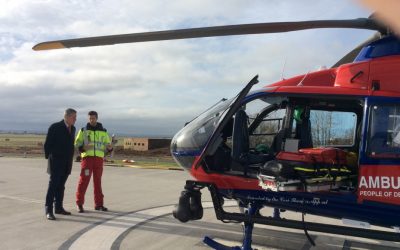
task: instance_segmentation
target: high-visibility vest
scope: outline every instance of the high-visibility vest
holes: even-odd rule
[[[79,131],[76,137],[75,142],[75,146],[78,147],[85,146],[86,150],[80,153],[82,158],[89,156],[91,156],[104,157],[106,149],[106,146],[111,143],[109,136],[106,130],[105,129],[99,130],[94,130],[88,129],[85,127],[80,130]]]

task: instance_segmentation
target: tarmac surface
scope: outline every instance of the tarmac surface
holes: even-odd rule
[[[86,194],[85,213],[79,214],[75,208],[75,190],[78,180],[79,164],[75,163],[72,173],[67,182],[64,205],[65,209],[72,212],[71,216],[56,215],[57,221],[47,221],[44,214],[44,200],[48,182],[46,171],[47,162],[43,159],[16,158],[0,157],[0,249],[145,249],[210,249],[201,242],[207,236],[227,245],[240,247],[243,235],[242,225],[235,223],[223,223],[215,219],[215,215],[208,191],[203,189],[204,219],[186,223],[181,223],[174,219],[171,213],[178,200],[186,179],[190,179],[189,174],[183,171],[129,168],[105,166],[103,177],[103,192],[105,196],[105,206],[109,208],[109,212],[100,212],[93,209],[93,191],[91,182]],[[302,231],[256,225],[253,234],[253,248],[260,249],[394,249],[400,249],[400,242],[388,242],[309,232],[316,244],[316,248],[310,244]],[[306,215],[306,220],[335,224],[341,224],[341,221]],[[238,211],[234,202],[225,202],[226,209]],[[284,216],[288,218],[300,218],[301,214],[285,212]],[[271,209],[262,209],[261,214],[272,214]]]

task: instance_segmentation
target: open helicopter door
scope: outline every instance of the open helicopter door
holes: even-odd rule
[[[218,124],[215,124],[215,128],[210,136],[203,149],[199,157],[195,159],[193,163],[192,168],[198,168],[202,162],[205,156],[213,154],[217,148],[215,145],[219,145],[221,138],[221,134],[225,125],[227,125],[233,115],[240,106],[242,101],[249,92],[253,85],[258,84],[258,75],[256,75],[239,93],[236,97],[227,108],[223,111],[223,113],[219,119]],[[178,205],[173,212],[173,216],[182,222],[186,222],[190,220],[194,220],[201,219],[203,215],[203,209],[201,205],[201,194],[199,190],[203,187],[198,187],[197,184],[192,181],[187,181],[187,184],[185,185],[185,189],[181,194]]]
[[[200,155],[194,163],[194,168],[198,167],[206,156],[213,154],[216,149],[216,144],[219,144],[219,139],[221,139],[221,134],[223,129],[240,106],[243,100],[249,92],[253,85],[258,84],[258,75],[256,75],[239,93],[234,101],[230,104],[229,108],[225,112],[225,113],[220,119],[208,141],[204,147]]]

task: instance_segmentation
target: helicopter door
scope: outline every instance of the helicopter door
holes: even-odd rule
[[[253,85],[258,84],[258,74],[240,91],[236,98],[231,104],[230,106],[221,117],[218,124],[214,130],[214,131],[205,145],[199,157],[194,164],[194,166],[196,169],[206,156],[214,154],[222,140],[222,133],[226,125],[230,122],[232,117],[239,108],[243,100],[249,92]]]
[[[400,205],[400,103],[395,103],[391,99],[392,103],[375,102],[369,106],[369,125],[367,131],[367,136],[364,137],[365,141],[363,148],[363,156],[360,161],[360,168],[358,186],[358,201],[362,202],[365,200],[382,202]]]

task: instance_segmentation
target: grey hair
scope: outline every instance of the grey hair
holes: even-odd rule
[[[65,110],[64,114],[64,118],[65,118],[77,113],[77,111],[71,108],[69,108]]]

